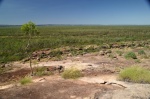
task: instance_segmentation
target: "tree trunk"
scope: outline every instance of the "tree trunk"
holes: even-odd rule
[[[30,57],[30,64],[31,74],[33,77],[33,73],[32,62],[32,54],[28,57]]]
[[[29,57],[28,55],[30,63],[31,75],[33,76],[34,71],[33,73],[32,62],[32,54],[33,53],[29,54]],[[26,48],[26,50],[29,49],[30,50],[31,37],[31,34],[29,34],[29,37],[28,44]],[[30,53],[30,52],[29,51],[29,53]]]

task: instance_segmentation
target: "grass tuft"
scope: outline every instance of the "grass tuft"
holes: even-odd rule
[[[35,75],[38,76],[43,76],[48,75],[46,76],[52,75],[52,72],[46,70],[48,69],[45,67],[39,67],[35,69]]]
[[[76,79],[82,76],[81,71],[76,68],[71,68],[66,70],[62,73],[62,77],[66,79]]]
[[[20,81],[21,84],[24,85],[31,83],[32,83],[32,81],[31,77],[25,76],[27,77],[22,78]]]
[[[129,52],[125,54],[125,58],[128,59],[137,59],[137,57],[135,53],[133,52]]]
[[[119,79],[125,81],[139,83],[150,83],[150,71],[142,67],[137,66],[134,66],[126,68],[125,69],[121,71],[119,75]]]
[[[143,50],[139,50],[138,53],[140,55],[146,55],[145,51]]]
[[[118,51],[115,52],[120,56],[124,55],[123,54],[123,52],[118,50]]]

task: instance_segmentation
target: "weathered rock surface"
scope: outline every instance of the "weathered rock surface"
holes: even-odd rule
[[[96,93],[95,94],[93,99],[150,99],[150,84],[133,84],[133,85],[127,88],[120,90],[111,91],[107,92],[104,94],[98,94],[98,92]]]

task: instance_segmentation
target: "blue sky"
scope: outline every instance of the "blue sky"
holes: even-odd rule
[[[111,25],[150,25],[150,7],[146,1],[147,0],[3,0],[3,1],[0,5],[0,24],[7,24],[14,25],[12,24],[19,25],[25,23],[31,20],[37,24],[90,24]]]

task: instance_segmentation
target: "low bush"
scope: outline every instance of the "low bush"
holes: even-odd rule
[[[119,75],[119,79],[125,81],[139,83],[150,83],[150,71],[142,67],[136,66],[131,66],[133,67],[129,67],[122,70]]]
[[[66,70],[62,73],[62,77],[66,79],[74,79],[78,78],[82,76],[81,71],[75,68],[71,68]]]
[[[125,54],[125,58],[128,59],[137,59],[137,57],[135,53],[133,52],[129,52]]]
[[[136,63],[141,63],[141,60],[140,59],[136,59],[135,62]]]
[[[146,54],[144,50],[139,50],[138,53],[140,55],[145,55]]]
[[[48,69],[45,67],[37,67],[39,68],[35,68],[35,75],[37,76],[41,76],[48,75],[46,76],[51,75],[52,75],[52,72],[46,70]]]
[[[25,76],[27,77],[22,78],[20,81],[21,84],[24,85],[29,84],[27,83],[32,83],[32,81],[31,77]]]

